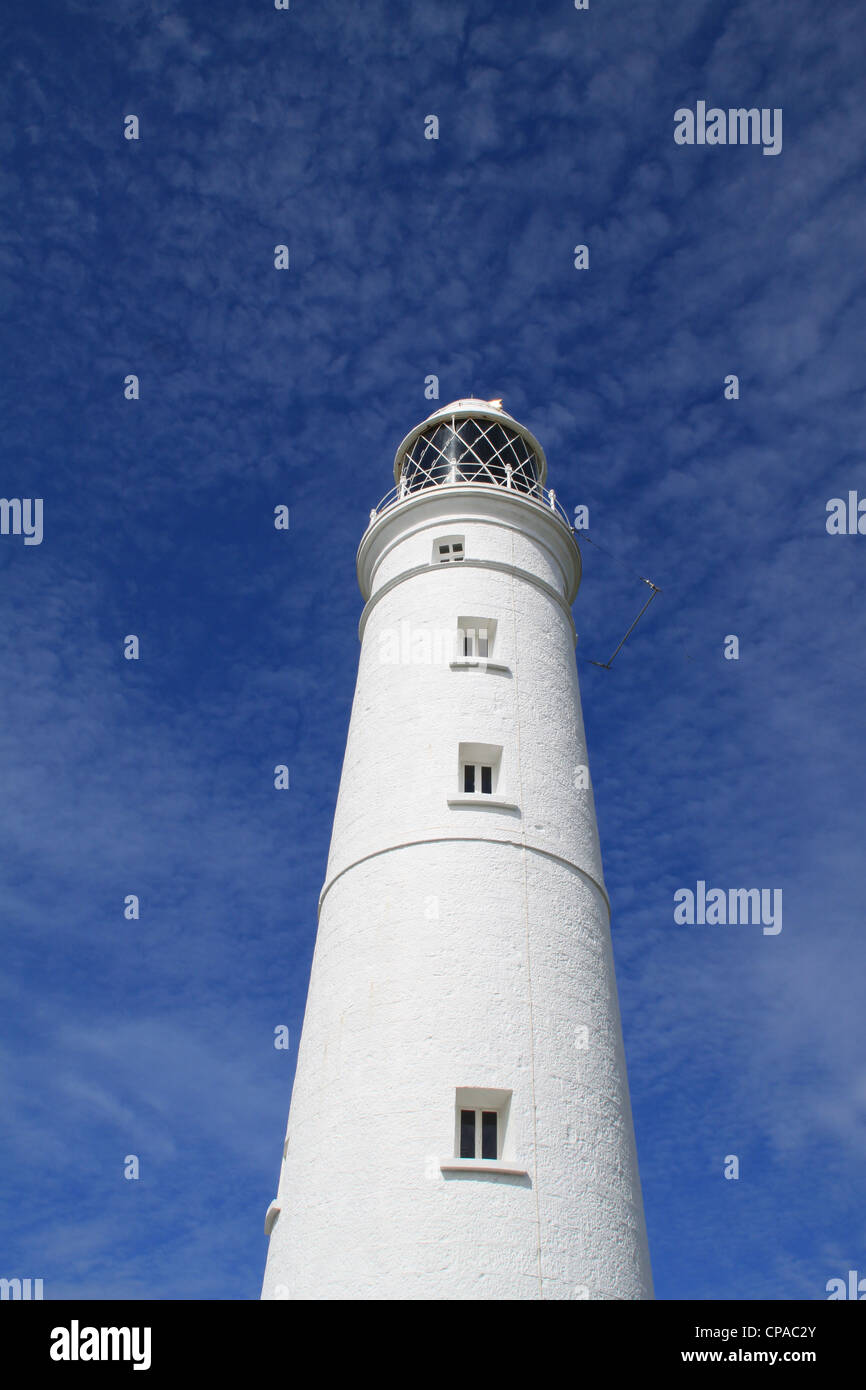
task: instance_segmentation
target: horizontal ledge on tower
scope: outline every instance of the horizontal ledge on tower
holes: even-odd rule
[[[509,1160],[496,1160],[448,1158],[440,1160],[439,1167],[441,1172],[460,1172],[493,1173],[524,1177],[529,1177],[527,1169]]]
[[[519,813],[519,808],[517,804],[489,794],[479,793],[464,793],[447,798],[448,807],[477,807],[511,811]]]
[[[265,1215],[264,1231],[265,1235],[269,1237],[272,1232],[280,1213],[281,1209],[275,1198],[270,1204]]]
[[[455,660],[450,663],[450,669],[454,670],[465,669],[481,669],[511,675],[511,668],[504,664],[491,661],[485,658],[478,658],[474,660],[468,659]]]

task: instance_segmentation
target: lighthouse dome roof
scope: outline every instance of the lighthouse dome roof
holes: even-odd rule
[[[395,482],[405,484],[407,491],[415,491],[452,482],[486,483],[532,494],[546,481],[547,465],[543,449],[533,434],[505,411],[500,400],[488,401],[470,397],[458,400],[438,408],[406,435],[397,450],[394,463]]]

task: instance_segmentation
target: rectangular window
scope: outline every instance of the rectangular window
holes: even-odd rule
[[[460,743],[458,749],[458,777],[457,790],[460,794],[480,797],[503,798],[505,786],[502,775],[503,750],[501,746],[477,743]]]
[[[486,628],[475,629],[471,628],[461,629],[463,641],[463,656],[470,658],[487,658],[489,654],[489,647],[488,632]]]
[[[438,538],[433,547],[433,563],[447,563],[464,560],[464,538],[460,536]]]
[[[511,1090],[471,1087],[457,1087],[456,1092],[454,1150],[455,1159],[474,1161],[480,1165],[484,1163],[497,1165],[514,1157],[515,1136],[510,1118],[512,1094]]]
[[[493,655],[497,622],[493,619],[476,616],[460,616],[458,620],[458,636],[457,651],[463,658],[476,661],[485,660]]]
[[[493,768],[487,765],[467,763],[463,765],[463,793],[474,793],[478,791],[486,795],[491,795],[493,791]]]

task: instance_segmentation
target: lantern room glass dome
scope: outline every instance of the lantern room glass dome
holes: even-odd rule
[[[488,484],[535,496],[540,494],[546,473],[546,461],[540,445],[526,429],[500,408],[500,403],[469,399],[455,402],[436,411],[404,439],[395,458],[395,479],[403,496],[434,487],[451,484]]]

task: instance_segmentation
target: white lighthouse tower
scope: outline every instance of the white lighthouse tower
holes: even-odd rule
[[[265,1220],[270,1240],[263,1299],[647,1299],[653,1296],[598,837],[578,688],[572,606],[580,580],[581,557],[567,517],[546,487],[546,458],[537,440],[494,402],[468,399],[438,409],[402,441],[395,459],[396,488],[372,514],[356,558],[363,607],[359,671],[336,810],[278,1191]]]

